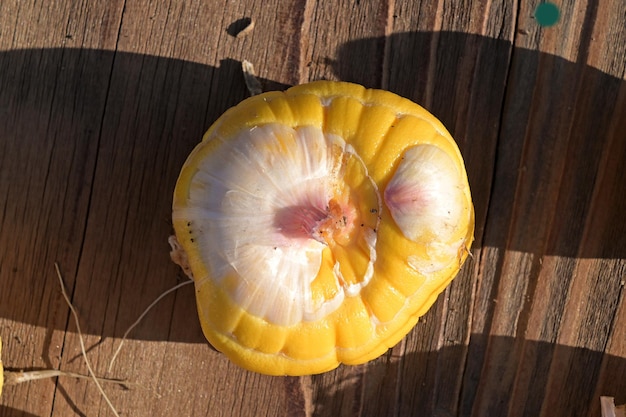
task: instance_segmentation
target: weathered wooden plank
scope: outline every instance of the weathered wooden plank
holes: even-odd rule
[[[473,252],[475,259],[480,259],[483,231],[490,191],[500,118],[512,45],[515,11],[512,4],[493,4],[487,8],[477,3],[456,4],[441,2],[436,5],[436,10],[429,10],[433,5],[419,4],[420,11],[409,13],[424,19],[430,27],[421,22],[406,25],[406,29],[417,26],[421,31],[405,34],[395,34],[390,38],[402,40],[392,47],[389,83],[389,89],[400,91],[425,106],[444,122],[457,141],[465,159],[476,211],[476,241]],[[475,262],[469,260],[464,269],[408,338],[402,369],[397,415],[457,415],[460,397],[472,319],[473,296],[477,271]]]
[[[60,297],[52,262],[59,261],[70,270],[76,271],[83,241],[96,151],[113,55],[105,50],[113,47],[121,10],[118,2],[111,2],[107,8],[75,2],[50,3],[6,1],[0,4],[0,147],[0,253],[0,327],[4,344],[4,366],[21,369],[58,367],[68,315],[67,307]],[[4,388],[0,415],[49,415],[54,403],[55,389],[54,380]],[[101,29],[96,38],[90,38],[76,30],[97,23]],[[70,51],[71,47],[98,48],[77,53]]]
[[[56,286],[52,262],[58,259],[74,294],[93,363],[100,374],[130,378],[148,389],[105,388],[119,410],[128,415],[510,415],[598,415],[597,396],[608,394],[625,403],[624,289],[626,234],[623,161],[626,157],[625,35],[623,29],[626,3],[614,1],[562,5],[563,19],[553,28],[540,28],[532,17],[535,4],[528,2],[329,2],[295,1],[280,5],[257,2],[170,2],[137,0],[98,4],[1,2],[0,12],[0,109],[0,151],[0,221],[0,319],[6,365],[18,367],[56,367],[85,373],[73,324],[63,341],[68,314]],[[167,256],[171,193],[180,165],[213,119],[247,95],[238,65],[243,58],[253,62],[267,90],[319,78],[341,79],[392,90],[425,105],[449,127],[464,153],[476,206],[477,224],[474,257],[407,339],[372,363],[306,378],[270,378],[242,371],[206,345],[198,325],[191,286],[165,299],[132,334],[110,375],[106,368],[124,330],[159,293],[177,283],[180,275]],[[57,387],[50,381],[4,390],[0,415],[77,415],[110,414],[92,383],[61,379]],[[255,21],[255,29],[242,39],[227,33],[228,25],[246,16]]]
[[[614,144],[614,124],[624,116],[617,92],[624,88],[623,67],[608,74],[593,68],[607,65],[592,34],[610,32],[618,42],[611,47],[612,53],[625,57],[626,39],[618,36],[617,23],[599,15],[595,4],[563,5],[561,22],[553,28],[540,28],[532,17],[534,4],[522,2],[506,102],[503,112],[504,121],[498,151],[498,163],[486,230],[484,266],[478,294],[484,318],[475,322],[474,332],[490,335],[484,345],[471,343],[465,394],[463,415],[597,415],[599,410],[596,386],[612,387],[599,373],[611,327],[598,327],[600,323],[613,323],[620,301],[619,275],[623,273],[624,250],[602,238],[590,239],[590,223],[612,223],[621,228],[624,223],[621,219],[594,212],[598,173],[607,182],[619,181],[616,171],[611,172],[609,181],[602,173],[607,150],[611,148],[620,153]],[[605,197],[618,206],[623,206],[623,196],[618,193]],[[590,247],[609,247],[617,260]],[[623,6],[615,4],[612,13],[623,14]],[[509,337],[512,343],[505,343],[497,336]]]
[[[306,2],[304,20],[302,24],[302,50],[300,83],[321,79],[340,79],[344,81],[358,82],[368,87],[380,87],[382,80],[382,64],[384,52],[384,36],[387,32],[392,11],[391,1],[356,1],[341,0],[334,2]],[[349,41],[374,36],[376,41],[359,44],[354,44],[340,56],[337,56],[338,48]]]
[[[338,78],[357,81],[366,85],[382,86],[422,104],[443,120],[456,138],[464,153],[473,153],[473,157],[466,159],[478,215],[476,239],[480,242],[488,203],[500,115],[511,48],[513,14],[494,5],[492,10],[484,10],[478,5],[468,6],[466,20],[455,18],[454,5],[407,2],[396,2],[388,12],[388,37],[370,37],[349,42],[340,47],[336,65]],[[473,262],[469,262],[447,292],[404,341],[385,356],[373,362],[355,376],[327,385],[339,390],[335,394],[323,392],[318,404],[326,415],[332,415],[329,404],[345,408],[345,401],[360,401],[361,407],[353,407],[347,415],[430,415],[434,413],[456,413],[470,328],[473,289],[476,275]],[[368,55],[356,61],[351,54],[357,50],[381,50],[385,53],[380,76]],[[489,35],[494,31],[500,39],[458,33],[453,30]],[[480,243],[474,256],[480,257]]]
[[[265,4],[222,2],[176,2],[126,1],[107,97],[84,245],[76,281],[75,303],[84,319],[84,329],[94,368],[104,375],[119,338],[127,328],[158,295],[175,284],[181,274],[169,258],[168,236],[172,233],[170,222],[172,192],[182,163],[208,127],[222,112],[247,96],[239,61],[245,58],[255,63],[260,76],[275,79],[274,86],[295,82],[298,77],[298,45],[285,47],[285,43],[300,18],[296,7],[287,5],[294,13],[276,13]],[[249,373],[229,363],[225,357],[210,349],[200,331],[193,290],[189,287],[163,301],[136,330],[122,351],[110,375],[136,381],[149,389],[126,392],[108,386],[107,392],[118,409],[131,415],[278,415],[294,400],[288,397],[294,391],[288,381]],[[92,383],[81,381],[61,384],[66,395],[55,404],[54,415],[65,416],[73,412],[72,399],[81,398],[79,409],[86,414],[108,413],[106,405]],[[79,354],[74,325],[69,325],[63,368],[85,373],[83,361],[73,359]],[[255,29],[244,38],[236,38],[225,32],[230,23],[246,15],[255,20]],[[156,399],[153,390],[162,396]]]
[[[612,119],[608,128],[609,145],[604,149],[591,206],[583,237],[584,249],[580,251],[590,258],[600,258],[600,265],[614,287],[618,280],[620,287],[617,311],[611,322],[610,337],[606,345],[594,398],[604,395],[613,396],[617,404],[626,403],[626,362],[626,291],[624,290],[626,282],[626,257],[623,253],[626,247],[626,223],[622,219],[626,204],[623,191],[623,185],[626,181],[626,172],[623,168],[623,162],[626,158],[626,143],[624,132],[626,132],[626,86],[622,83],[614,107],[618,113],[616,117]],[[599,416],[597,409],[592,409],[590,415]],[[615,62],[611,60],[609,67],[613,67]],[[626,73],[622,78],[626,79]]]
[[[388,28],[388,22],[390,11],[389,1],[362,1],[356,2],[341,1],[332,3],[326,2],[307,2],[302,29],[301,72],[300,83],[320,79],[337,79],[345,81],[358,82],[368,87],[380,87],[382,80],[384,37]],[[311,383],[302,386],[311,388],[309,393],[305,387],[304,393],[312,399],[312,412],[316,415],[359,415],[364,406],[364,392],[368,392],[366,377],[370,375],[367,366],[350,367],[340,366],[337,370],[321,375],[310,377]],[[368,42],[350,43],[353,39],[367,38]],[[342,50],[342,45],[349,46]]]

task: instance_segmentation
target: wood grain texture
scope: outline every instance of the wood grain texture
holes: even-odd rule
[[[622,0],[560,2],[561,21],[550,29],[539,26],[533,15],[537,2],[519,0],[485,2],[460,0],[416,1],[200,1],[135,0],[48,2],[0,1],[0,196],[0,328],[5,366],[13,369],[58,368],[85,374],[75,327],[59,291],[52,264],[58,260],[81,319],[90,358],[99,376],[126,378],[145,387],[126,390],[109,385],[104,388],[121,414],[136,416],[600,416],[599,395],[615,395],[617,403],[626,403],[626,221],[622,218],[626,208],[626,133],[626,5]],[[405,340],[369,364],[302,378],[272,378],[241,370],[207,345],[198,324],[193,290],[190,285],[165,298],[131,334],[110,373],[106,370],[125,330],[160,293],[185,279],[169,259],[171,196],[180,167],[205,130],[222,112],[248,96],[239,65],[244,58],[253,63],[266,91],[316,79],[339,79],[390,90],[422,104],[446,124],[464,155],[476,208],[476,240],[470,261]],[[0,416],[73,416],[112,415],[92,382],[62,378],[3,389]],[[228,34],[229,25],[245,17],[255,22],[254,30],[241,39]]]

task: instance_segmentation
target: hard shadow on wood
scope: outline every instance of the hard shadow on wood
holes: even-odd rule
[[[10,407],[0,405],[0,415],[6,416],[17,417],[40,417],[33,414],[20,410]]]
[[[443,416],[544,416],[565,417],[600,416],[600,395],[614,396],[617,404],[626,403],[626,359],[584,349],[508,337],[472,335],[471,343],[484,345],[490,352],[488,361],[467,355],[468,346],[446,346],[435,352],[410,352],[401,357],[393,357],[390,353],[368,364],[356,367],[349,378],[331,382],[322,375],[313,377],[315,417],[342,415],[348,417]],[[477,369],[478,373],[448,370],[447,363],[462,363],[467,360],[467,368]],[[524,361],[519,362],[504,360],[516,350],[523,350]],[[454,380],[461,374],[460,384]],[[489,384],[480,379],[489,379]]]
[[[63,265],[70,288],[78,276],[74,299],[88,334],[119,337],[157,295],[176,284],[177,267],[168,260],[167,237],[170,233],[171,194],[181,165],[207,128],[223,111],[247,97],[238,62],[225,59],[218,68],[174,59],[97,50],[40,49],[0,52],[0,108],[9,109],[0,114],[1,150],[5,156],[0,171],[0,192],[7,197],[0,220],[3,228],[0,244],[0,278],[6,285],[0,297],[0,318],[64,330],[68,317],[52,275],[54,260]],[[593,68],[539,52],[515,48],[509,43],[479,36],[448,32],[414,32],[350,42],[341,48],[335,62],[338,78],[375,87],[385,86],[426,106],[450,128],[464,153],[476,204],[478,225],[476,247],[485,246],[559,256],[626,258],[626,232],[622,214],[626,208],[626,193],[620,192],[626,173],[619,162],[626,159],[626,142],[618,137],[626,128],[625,82]],[[139,339],[204,343],[196,316],[193,292],[188,287],[161,303],[129,337]],[[366,73],[359,57],[350,51],[378,50],[387,43],[389,48],[388,75]],[[575,90],[575,108],[563,104],[562,90]],[[288,86],[264,79],[265,89],[283,89]],[[39,309],[26,308],[34,299],[41,301]],[[115,317],[104,324],[90,317]],[[424,59],[434,47],[434,61]],[[544,119],[536,121],[538,111]]]
[[[626,83],[621,79],[584,64],[585,54],[581,53],[577,63],[539,51],[513,47],[510,42],[456,32],[412,32],[394,34],[387,38],[362,39],[343,45],[334,64],[338,78],[372,87],[384,87],[421,104],[436,115],[448,128],[458,142],[465,159],[477,213],[476,245],[540,254],[584,258],[626,258],[626,223],[622,215],[626,210],[626,193],[621,191],[626,180],[626,172],[617,161],[626,161]],[[387,73],[368,64],[368,55],[361,59],[354,51],[383,51],[386,43],[388,58],[384,63]]]
[[[171,233],[171,200],[175,182],[183,162],[210,124],[226,110],[248,96],[239,62],[227,58],[215,67],[180,60],[110,51],[75,49],[30,49],[0,52],[0,153],[0,191],[5,198],[0,211],[0,280],[4,284],[0,296],[0,317],[53,329],[64,329],[67,324],[67,309],[62,303],[52,264],[59,262],[84,326],[84,333],[120,337],[146,307],[161,293],[186,278],[169,259],[168,237]],[[185,288],[163,300],[130,336],[141,339],[171,340],[204,343],[197,318],[193,289]],[[286,84],[260,79],[265,89],[286,89]],[[104,329],[98,316],[116,316]],[[24,308],[31,305],[37,299],[37,308]]]

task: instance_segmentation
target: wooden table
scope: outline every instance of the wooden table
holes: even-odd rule
[[[54,262],[58,262],[80,317],[89,357],[98,375],[128,379],[144,387],[125,390],[115,385],[103,386],[117,410],[130,416],[599,416],[599,396],[614,396],[618,403],[626,403],[626,75],[626,2],[619,0],[562,2],[560,22],[544,28],[533,15],[538,1],[309,1],[141,0],[61,1],[3,0],[0,4],[0,336],[4,343],[3,362],[10,369],[56,368],[87,374],[76,330],[55,278]],[[270,377],[243,371],[207,345],[199,327],[191,285],[165,298],[134,330],[109,373],[107,366],[125,330],[159,294],[185,278],[168,257],[172,192],[181,165],[202,134],[221,113],[247,96],[240,65],[245,58],[253,63],[266,91],[321,78],[345,80],[388,89],[424,105],[444,122],[457,141],[466,160],[476,208],[477,226],[472,258],[426,316],[401,343],[373,362],[310,377]],[[112,414],[92,382],[61,377],[5,388],[0,403],[1,416],[88,416]],[[255,28],[245,37],[233,36],[246,17],[254,20]]]

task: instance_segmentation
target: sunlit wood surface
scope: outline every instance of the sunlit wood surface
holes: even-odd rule
[[[430,1],[196,0],[182,1],[138,0],[66,1],[2,0],[0,4],[0,328],[4,365],[12,370],[55,368],[86,374],[76,329],[57,283],[53,262],[58,262],[80,317],[89,357],[98,375],[126,379],[144,387],[125,390],[113,384],[103,387],[122,416],[600,416],[600,395],[614,396],[617,403],[626,403],[626,63],[626,2],[619,0],[560,2],[561,20],[552,27],[541,27],[533,15],[538,1]],[[311,377],[268,377],[241,370],[207,345],[199,327],[191,285],[165,298],[132,332],[110,373],[107,366],[125,331],[158,295],[185,278],[169,259],[170,211],[173,186],[186,156],[220,113],[248,96],[240,69],[244,58],[253,63],[266,91],[318,79],[338,79],[388,89],[422,104],[442,120],[458,142],[467,165],[478,217],[472,260],[405,340],[376,361]],[[0,403],[0,416],[113,416],[93,382],[61,378],[5,387]],[[245,17],[256,23],[245,37],[233,37]]]

